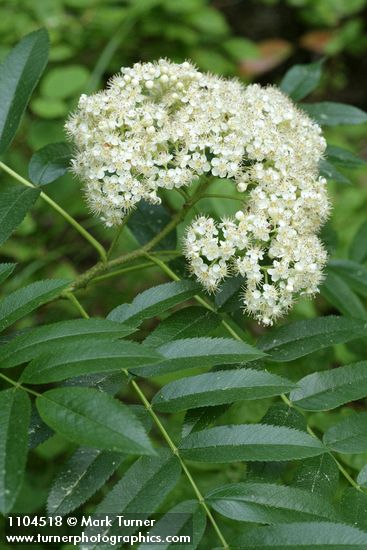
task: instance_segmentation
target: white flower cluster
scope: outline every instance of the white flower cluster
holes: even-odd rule
[[[297,295],[316,293],[327,256],[317,234],[329,211],[325,179],[318,177],[318,164],[326,146],[319,127],[294,106],[292,102],[276,88],[253,85],[245,87],[239,82],[201,73],[188,62],[178,65],[163,59],[154,63],[136,64],[131,68],[122,68],[120,73],[111,80],[108,89],[91,96],[81,95],[78,111],[68,120],[67,129],[76,145],[76,157],[73,162],[73,170],[85,183],[86,195],[91,208],[109,226],[120,224],[128,211],[142,199],[152,203],[159,203],[158,192],[160,188],[172,189],[190,185],[204,174],[231,180],[244,196],[244,210],[237,212],[234,218],[217,222],[202,215],[191,224],[185,238],[185,251],[191,270],[208,291],[215,291],[226,276],[237,273],[245,277],[244,305],[247,311],[263,324],[270,324],[290,307]]]

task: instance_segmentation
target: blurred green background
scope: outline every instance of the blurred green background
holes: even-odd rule
[[[306,63],[325,58],[323,82],[308,100],[313,101],[329,100],[350,103],[367,111],[367,37],[365,33],[367,0],[171,0],[0,0],[0,59],[26,34],[42,26],[47,28],[51,42],[50,62],[32,99],[21,128],[4,161],[26,177],[31,154],[45,144],[64,140],[64,122],[70,110],[74,108],[81,93],[90,93],[104,86],[109,77],[122,66],[167,56],[178,62],[190,58],[202,69],[228,76],[236,76],[246,83],[277,84],[287,69],[297,63]],[[95,253],[65,221],[40,201],[12,238],[2,247],[1,260],[20,263],[19,268],[4,289],[6,293],[36,279],[51,277],[71,277],[93,265],[97,260]],[[352,172],[340,170],[351,182],[329,182],[334,210],[324,236],[334,257],[343,257],[354,235],[367,216],[367,170],[363,167]],[[33,512],[44,504],[49,482],[70,450],[70,444],[58,437],[53,437],[37,448],[17,507],[18,511]],[[151,268],[138,275],[132,274],[91,285],[82,295],[84,307],[93,315],[103,315],[118,304],[130,300],[141,290],[165,280],[159,271]],[[45,190],[107,246],[113,237],[115,231],[105,229],[97,219],[92,218],[84,204],[79,182],[68,174]],[[349,149],[367,159],[366,125],[327,129],[329,142]],[[69,302],[59,301],[18,326],[22,329],[29,324],[50,322],[76,315]],[[264,400],[251,405],[231,408],[230,421],[256,421],[263,415],[270,403]],[[336,312],[321,296],[314,302],[301,302],[291,313],[292,319]],[[319,354],[312,369],[323,368],[331,361],[346,359],[352,352],[341,346],[334,356],[331,350]],[[229,213],[232,201],[201,202],[202,208],[218,215]],[[229,467],[217,473],[215,483],[238,478],[243,473]],[[136,247],[134,237],[125,230],[119,245],[121,251]],[[331,414],[314,420],[315,424],[335,420]],[[297,378],[306,369],[301,360],[294,374]],[[246,323],[256,334],[260,329],[252,322]],[[0,174],[3,183],[8,182],[8,175]],[[208,482],[212,484],[212,472],[207,472]],[[176,205],[167,197],[169,209]],[[205,487],[206,479],[203,473],[202,482]]]

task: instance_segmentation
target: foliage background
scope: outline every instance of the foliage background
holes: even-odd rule
[[[309,98],[313,101],[333,100],[353,104],[366,110],[367,46],[365,28],[367,0],[253,0],[249,1],[219,0],[210,3],[206,0],[41,0],[0,0],[0,58],[27,33],[42,26],[46,27],[51,38],[50,62],[34,94],[15,141],[3,159],[26,177],[31,154],[48,143],[65,139],[63,125],[68,112],[75,106],[80,93],[96,91],[121,66],[165,56],[180,61],[190,57],[201,69],[229,76],[238,76],[244,81],[277,84],[286,70],[296,63],[307,63],[325,57],[322,85]],[[4,294],[40,278],[73,278],[96,262],[95,254],[64,221],[40,201],[1,250],[1,262],[17,262],[22,266],[1,289]],[[352,172],[343,168],[339,171],[351,182],[329,181],[333,200],[333,213],[324,235],[334,258],[345,258],[358,229],[367,217],[367,170],[363,165]],[[42,511],[50,483],[75,447],[60,435],[53,435],[30,454],[28,472],[14,510],[30,513]],[[93,284],[83,292],[83,303],[92,316],[103,316],[118,304],[131,301],[138,292],[166,280],[158,268],[150,266],[137,277],[135,273]],[[81,196],[79,184],[69,175],[65,175],[46,191],[107,246],[114,235],[88,213]],[[296,380],[309,373],[367,357],[360,340],[353,344],[335,346],[294,362],[283,374]],[[243,479],[245,472],[241,464],[221,466],[196,464],[193,469],[203,493],[218,485]],[[327,129],[329,142],[349,149],[367,158],[366,125]],[[224,424],[260,421],[271,403],[271,399],[236,404],[219,421]],[[70,302],[61,300],[18,323],[18,329],[76,316]],[[299,302],[286,321],[338,313],[336,306],[322,295],[313,302]],[[367,405],[363,399],[332,412],[309,414],[309,426],[320,431],[355,411],[364,411]],[[353,475],[366,463],[367,454],[343,455],[343,461]],[[202,206],[204,210],[220,215],[233,209],[233,203],[208,200]],[[189,488],[183,482],[166,501],[165,507],[192,496]],[[125,229],[116,253],[131,250],[137,245],[133,234]],[[235,311],[234,315],[248,333],[259,336],[264,330]],[[177,415],[166,420],[172,434],[179,433],[180,423]],[[152,396],[163,380],[143,383],[146,394]],[[135,398],[126,390],[121,392],[125,402],[136,403]],[[167,197],[166,206],[169,210],[181,204]],[[148,333],[158,321],[147,321],[143,329]],[[237,524],[228,520],[225,528],[233,534]],[[2,184],[7,184],[8,176],[1,173]],[[208,536],[208,548],[216,543]],[[95,502],[102,496],[98,492]]]

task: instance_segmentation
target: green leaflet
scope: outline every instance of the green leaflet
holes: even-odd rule
[[[180,550],[195,550],[198,546],[204,534],[206,526],[206,515],[203,508],[197,500],[190,500],[181,502],[172,508],[160,519],[154,524],[153,528],[149,528],[149,535],[151,536],[179,535],[187,535],[191,537],[191,543],[186,545],[182,543],[179,546]],[[142,543],[137,550],[156,550],[157,544]],[[177,543],[164,543],[159,545],[159,550],[177,549]]]
[[[9,368],[29,361],[42,354],[49,353],[56,353],[56,349],[61,350],[70,343],[76,346],[85,342],[92,342],[103,339],[110,340],[124,337],[132,333],[135,329],[126,325],[103,319],[75,319],[37,327],[26,332],[18,336],[5,345],[0,348],[1,353],[0,368]]]
[[[53,299],[61,293],[69,284],[69,280],[59,279],[50,279],[36,282],[13,292],[0,301],[0,332],[41,305]]]
[[[306,459],[300,462],[291,485],[305,489],[310,492],[318,494],[331,499],[337,491],[339,478],[339,470],[334,460],[330,455],[325,453],[319,456]]]
[[[276,426],[290,428],[307,433],[307,426],[305,417],[301,412],[282,403],[276,403],[268,408],[261,420],[262,425]],[[248,477],[252,479],[257,479],[264,481],[278,483],[280,476],[286,471],[287,465],[287,461],[280,462],[276,461],[265,461],[249,462],[246,467]]]
[[[54,432],[43,421],[39,415],[37,408],[34,403],[32,405],[31,414],[29,428],[28,432],[29,434],[29,448],[31,449],[35,448],[42,443],[54,435]]]
[[[116,470],[126,456],[121,454],[105,451],[101,451],[93,449],[79,448],[68,460],[62,469],[55,478],[48,497],[47,504],[47,509],[49,514],[64,515],[69,513],[77,508],[89,499],[109,478]]]
[[[281,377],[262,370],[244,369],[234,369],[207,373],[174,381],[163,387],[155,396],[152,403],[160,411],[169,412],[201,407],[207,405],[218,405],[243,400],[259,399],[288,392],[295,386],[292,382]]]
[[[147,243],[157,235],[171,220],[171,213],[162,205],[153,205],[142,200],[137,205],[128,223],[128,227],[140,245],[143,245]],[[169,234],[156,245],[155,249],[159,250],[166,249],[175,250],[177,243],[177,230],[173,229]]]
[[[350,125],[361,124],[367,121],[367,114],[359,108],[346,104],[334,102],[322,102],[318,103],[312,103],[302,104],[301,107],[314,119],[322,126]]]
[[[287,94],[295,101],[299,101],[313,91],[318,85],[320,81],[322,73],[322,68],[323,60],[314,63],[294,66],[289,69],[281,81],[279,86],[282,91]]]
[[[15,389],[8,389],[0,392],[0,408],[1,412],[0,419],[0,510],[2,514],[7,514],[12,508],[20,490],[23,479],[28,449],[28,429],[30,418],[31,408],[30,399],[26,393]]]
[[[361,301],[355,293],[351,289],[349,285],[337,274],[332,271],[329,271],[326,278],[323,283],[321,289],[321,294],[344,315],[361,319],[367,319],[367,312]]]
[[[157,348],[158,353],[166,359],[162,362],[153,366],[139,368],[135,373],[141,376],[148,377],[188,369],[195,367],[204,367],[213,366],[221,364],[231,364],[244,363],[265,356],[262,352],[243,342],[228,338],[190,338],[172,341]]]
[[[131,514],[139,514],[139,518],[148,517],[157,510],[166,497],[177,484],[181,473],[181,467],[177,457],[173,456],[171,452],[165,449],[159,449],[155,457],[141,457],[131,466],[120,480],[105,497],[95,510],[96,514],[126,515]],[[112,533],[121,534],[121,527],[114,525],[106,530],[110,536]],[[90,550],[97,548],[101,550],[110,547],[106,545],[100,546],[93,544],[84,547]],[[131,534],[137,527],[124,527],[124,534]],[[85,530],[89,536],[93,534],[93,528]]]
[[[120,402],[104,393],[92,388],[66,387],[47,391],[36,399],[36,404],[41,417],[51,428],[65,437],[81,445],[112,451],[134,454],[155,454],[151,444],[141,423],[129,409]]]
[[[97,507],[96,512],[100,514],[110,513],[118,511],[129,513],[144,513],[151,514],[163,500],[168,493],[177,483],[181,470],[178,459],[169,451],[165,449],[159,449],[155,457],[142,457],[133,464],[111,491]]]
[[[128,407],[136,417],[141,423],[147,432],[151,430],[153,425],[153,421],[151,415],[150,415],[148,410],[142,405],[134,404],[132,405],[128,405]]]
[[[3,154],[13,139],[31,95],[47,63],[49,44],[48,35],[46,29],[40,29],[27,35],[13,48],[0,66],[0,95],[1,99],[0,114],[0,154]]]
[[[351,487],[347,487],[344,491],[339,505],[340,513],[344,520],[346,522],[366,532],[367,528],[367,518],[366,514],[367,500],[367,493],[359,491]]]
[[[290,361],[336,344],[345,343],[364,336],[367,334],[367,325],[366,321],[342,317],[332,316],[326,316],[309,320],[299,321],[273,329],[263,336],[258,342],[258,347],[265,352],[269,354],[271,360],[277,362],[286,361]]]
[[[290,523],[294,521],[308,520],[324,518],[331,520],[337,519],[337,514],[330,502],[318,495],[302,489],[277,484],[250,482],[243,483],[235,483],[216,488],[208,493],[205,498],[212,508],[221,514],[234,520],[248,522],[273,524],[282,523]]]
[[[231,404],[226,404],[224,405],[210,406],[197,408],[188,410],[185,415],[183,424],[182,429],[182,438],[186,437],[190,433],[196,431],[202,430],[208,427],[212,424],[219,418],[227,411]]]
[[[330,410],[344,404],[367,396],[367,360],[345,366],[320,372],[313,373],[301,379],[297,384],[297,388],[291,392],[290,399],[298,406],[308,410]]]
[[[122,371],[117,371],[112,373],[97,373],[81,375],[74,378],[70,378],[59,384],[64,387],[93,387],[114,397],[118,392],[123,391],[127,387],[128,381],[126,374]]]
[[[350,454],[367,452],[367,412],[363,412],[361,413],[356,413],[335,425],[331,427],[325,432],[323,440],[325,445],[332,450],[342,453]]]
[[[9,238],[12,233],[23,220],[26,214],[36,201],[39,195],[39,190],[17,185],[16,186],[1,188],[0,191],[0,246]]]
[[[217,327],[221,321],[220,317],[216,314],[202,307],[192,306],[174,312],[171,316],[165,319],[149,334],[144,343],[152,347],[158,347],[171,341],[184,338],[199,337],[205,336]]]
[[[359,228],[357,232],[354,237],[349,249],[349,258],[353,261],[360,265],[361,264],[366,261],[367,257],[367,221],[365,221]]]
[[[297,430],[307,432],[307,425],[305,417],[302,413],[295,409],[291,408],[287,405],[283,403],[276,403],[269,408],[266,413],[261,420],[262,424],[265,424],[279,426],[284,426],[289,428],[293,428]]]
[[[33,384],[57,381],[86,374],[120,371],[124,369],[149,365],[162,361],[162,357],[158,352],[135,342],[127,341],[117,341],[107,342],[102,339],[101,341],[85,342],[81,344],[77,342],[57,348],[53,352],[42,355],[33,360],[23,372],[22,381]]]
[[[239,550],[245,550],[255,548],[262,550],[283,550],[289,548],[289,550],[295,550],[299,548],[302,550],[365,550],[367,543],[367,534],[356,528],[342,523],[322,522],[304,522],[300,523],[283,524],[251,529],[236,539],[235,544],[235,548]]]
[[[240,298],[240,294],[246,280],[244,277],[238,276],[228,278],[224,280],[214,298],[216,306],[222,311],[236,311],[241,308]]]
[[[329,269],[336,273],[341,277],[359,294],[365,297],[367,296],[367,268],[364,266],[350,260],[333,260],[329,262]]]
[[[352,169],[359,168],[365,165],[366,161],[362,158],[358,157],[352,152],[338,146],[332,145],[328,145],[326,151],[327,158],[334,164],[345,168]]]
[[[329,180],[332,180],[338,183],[345,184],[351,184],[351,181],[342,173],[330,162],[322,158],[319,164],[319,169],[320,175],[324,177]]]
[[[240,425],[220,426],[192,433],[187,436],[181,443],[180,448],[183,456],[192,460],[208,462],[216,462],[220,463],[238,461],[277,461],[299,459],[323,454],[326,450],[320,441],[305,433],[292,428],[273,426],[262,424],[246,424]]]
[[[107,319],[120,322],[127,322],[131,325],[138,325],[145,319],[160,315],[167,310],[191,298],[200,291],[200,287],[196,282],[182,281],[165,283],[148,289],[135,297],[131,304],[122,304],[110,312]]]
[[[16,264],[12,263],[1,263],[0,266],[0,284],[6,280],[12,273],[14,270],[16,266]]]
[[[52,182],[64,175],[67,171],[70,165],[72,154],[72,148],[67,142],[59,142],[57,143],[52,143],[35,152],[32,157],[29,166],[29,177],[32,182],[37,185],[44,185]]]

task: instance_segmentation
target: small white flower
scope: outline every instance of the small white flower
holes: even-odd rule
[[[72,162],[73,170],[85,184],[85,195],[92,210],[109,226],[119,225],[128,211],[142,200],[158,205],[160,188],[171,189],[187,186],[204,174],[232,181],[239,193],[246,193],[243,208],[232,218],[217,222],[203,215],[193,221],[185,236],[185,252],[191,271],[209,292],[213,292],[229,273],[238,273],[245,278],[244,303],[246,311],[267,326],[288,310],[299,295],[311,295],[318,291],[327,254],[316,234],[330,213],[325,179],[318,176],[318,166],[326,145],[319,126],[294,106],[290,99],[274,87],[264,88],[256,84],[245,86],[238,81],[201,73],[189,62],[178,64],[162,59],[153,63],[136,63],[132,68],[122,68],[120,73],[111,79],[107,89],[91,96],[81,95],[76,113],[67,121],[66,128],[76,147],[76,155]]]

